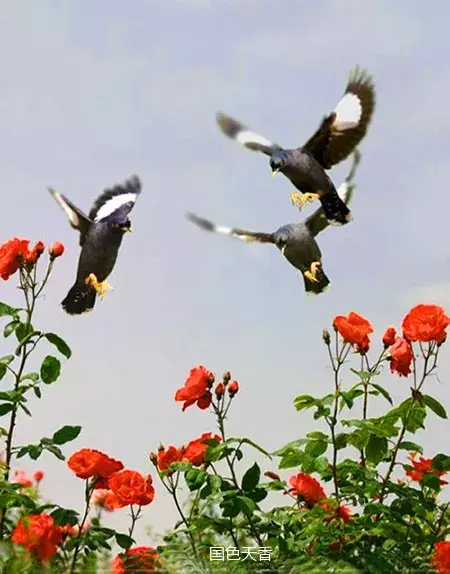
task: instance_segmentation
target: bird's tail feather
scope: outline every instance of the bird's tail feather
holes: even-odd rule
[[[316,281],[313,281],[309,278],[303,274],[304,281],[307,294],[317,295],[325,291],[330,283],[330,281],[324,272],[321,266],[316,269]]]
[[[343,225],[351,221],[352,217],[351,212],[343,200],[339,196],[337,192],[333,193],[328,193],[323,195],[320,199],[324,214],[331,225]]]
[[[93,286],[84,282],[76,282],[69,291],[66,297],[61,304],[64,310],[69,314],[80,314],[92,310],[95,304],[97,292]]]

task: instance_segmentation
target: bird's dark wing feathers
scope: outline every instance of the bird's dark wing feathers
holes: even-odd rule
[[[99,221],[110,217],[114,217],[118,212],[127,213],[132,209],[137,198],[141,191],[141,184],[140,179],[136,176],[132,176],[122,184],[117,185],[110,189],[105,189],[94,203],[89,213],[90,220]]]
[[[80,244],[82,247],[86,235],[92,222],[90,218],[81,210],[77,207],[67,198],[62,194],[48,187],[49,191],[58,204],[66,214],[69,220],[70,226],[80,232]]]
[[[270,141],[262,135],[258,134],[240,122],[220,112],[216,113],[216,119],[220,129],[228,137],[236,141],[245,147],[253,151],[259,151],[269,156],[271,156],[275,151],[284,149],[277,144]]]
[[[256,232],[235,228],[233,228],[217,225],[211,221],[198,216],[192,213],[187,213],[186,218],[197,226],[206,231],[218,233],[234,237],[246,242],[274,243],[274,235],[271,233]]]
[[[353,183],[355,172],[360,161],[361,155],[358,149],[356,149],[353,155],[353,160],[351,168],[345,180],[337,191],[339,195],[346,205],[349,205],[352,199],[355,186],[354,181]],[[330,225],[324,213],[322,208],[319,208],[310,216],[305,220],[305,224],[314,238],[316,236]]]
[[[317,131],[304,145],[302,149],[308,151],[327,170],[347,158],[365,136],[372,117],[375,106],[375,90],[372,78],[366,71],[356,68],[350,75],[345,92],[335,109],[325,118]]]

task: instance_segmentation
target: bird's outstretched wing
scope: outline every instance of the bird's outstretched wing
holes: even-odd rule
[[[80,232],[80,245],[83,245],[85,236],[92,222],[90,218],[81,210],[62,194],[50,188],[47,188],[55,200],[66,214],[72,227]]]
[[[124,215],[131,211],[141,191],[141,181],[135,174],[122,184],[117,185],[110,189],[105,189],[94,203],[89,213],[89,218],[96,222],[115,216],[119,214]]]
[[[265,137],[254,132],[249,128],[235,119],[220,112],[219,111],[216,115],[217,122],[222,132],[228,137],[236,141],[245,147],[253,151],[259,151],[271,156],[275,151],[284,149],[277,144],[270,141]]]
[[[335,108],[322,122],[318,130],[306,143],[302,148],[312,154],[319,163],[327,170],[347,158],[365,136],[375,108],[375,90],[372,78],[366,71],[356,68],[350,75],[346,89],[344,94]]]
[[[349,205],[353,196],[353,192],[355,187],[354,178],[356,170],[362,156],[357,148],[353,154],[353,159],[351,168],[346,178],[337,191],[340,198],[343,200],[346,205]],[[324,214],[323,209],[319,208],[310,216],[305,220],[305,224],[308,228],[312,236],[315,236],[321,232],[329,226],[329,222]]]
[[[245,242],[274,243],[274,235],[270,233],[255,232],[241,229],[219,226],[208,220],[200,217],[192,213],[187,213],[186,218],[197,226],[206,231],[218,233],[230,236],[231,237],[237,238]]]

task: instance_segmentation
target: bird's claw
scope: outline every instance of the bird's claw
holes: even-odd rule
[[[318,267],[322,266],[320,261],[317,261],[312,263],[309,270],[305,272],[304,271],[304,275],[309,281],[314,282],[318,282],[318,280],[316,276]]]
[[[295,192],[291,194],[291,203],[295,206],[301,209],[305,203],[313,201],[315,199],[319,199],[320,195],[316,193],[301,193]]]
[[[95,290],[102,299],[108,291],[112,289],[111,285],[107,281],[99,282],[95,274],[91,273],[85,280],[86,284],[91,285]]]

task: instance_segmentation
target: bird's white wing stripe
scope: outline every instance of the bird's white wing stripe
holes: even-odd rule
[[[117,195],[110,198],[99,210],[95,218],[95,221],[98,221],[110,215],[119,208],[127,203],[131,202],[135,202],[137,198],[137,194],[133,193],[124,193],[126,194]]]
[[[347,203],[348,194],[349,190],[349,185],[347,182],[343,182],[339,188],[338,188],[337,192],[339,196],[344,202],[345,203]]]
[[[78,214],[68,205],[60,193],[53,191],[53,195],[55,199],[60,206],[63,210],[69,219],[72,225],[77,227],[79,225],[80,221]]]
[[[227,235],[232,235],[233,233],[233,229],[228,227],[222,226],[214,226],[214,230],[215,232]]]
[[[274,144],[262,136],[250,130],[244,130],[237,133],[235,138],[237,142],[244,146],[250,143],[258,144],[267,147],[272,147]]]
[[[257,240],[252,236],[239,233],[236,233],[235,229],[223,226],[214,226],[214,232],[230,236],[241,240],[245,242],[252,242]]]
[[[362,108],[360,100],[356,94],[350,93],[346,93],[341,99],[334,110],[336,117],[333,123],[333,128],[338,131],[344,131],[356,127],[360,120],[362,113]]]

